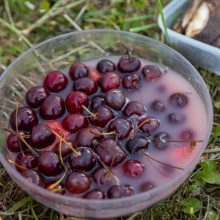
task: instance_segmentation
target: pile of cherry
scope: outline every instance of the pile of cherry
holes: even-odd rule
[[[120,177],[115,176],[110,170],[120,164],[123,174],[131,178],[137,178],[145,173],[145,167],[136,157],[139,153],[148,155],[147,150],[149,146],[163,150],[167,148],[169,136],[166,132],[156,133],[161,124],[158,119],[147,114],[146,108],[142,103],[135,101],[130,101],[123,95],[123,90],[138,90],[142,85],[144,80],[155,81],[163,75],[159,67],[154,65],[141,66],[141,61],[137,58],[130,55],[125,55],[120,58],[117,65],[106,59],[100,60],[97,64],[97,73],[91,73],[90,68],[81,63],[75,63],[70,67],[68,76],[59,71],[53,71],[47,74],[42,85],[31,87],[26,94],[25,101],[16,101],[16,108],[10,116],[8,132],[7,145],[8,150],[14,153],[14,158],[8,159],[9,163],[13,164],[18,171],[29,181],[54,192],[64,194],[69,194],[88,199],[118,198],[133,195],[135,191],[132,185],[120,183]],[[170,104],[183,107],[189,102],[186,94],[176,93],[170,96]],[[151,106],[155,111],[163,111],[165,105],[156,99]],[[169,119],[172,123],[178,123],[179,118],[172,114]],[[184,138],[190,140],[193,134],[187,133]],[[149,189],[148,185],[145,190]]]

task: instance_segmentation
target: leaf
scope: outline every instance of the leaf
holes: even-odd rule
[[[199,173],[199,177],[204,181],[207,183],[211,184],[215,184],[220,185],[220,173],[216,171],[211,172],[203,171]]]
[[[31,201],[32,201],[32,197],[30,196],[27,197],[23,199],[18,202],[7,211],[10,212],[15,212],[19,209],[24,206]]]
[[[50,3],[46,0],[42,0],[40,3],[40,8],[44,10],[48,10],[50,7]]]
[[[9,212],[5,211],[7,212],[0,211],[0,217],[3,216],[9,216],[15,214],[13,212]]]
[[[211,171],[209,172],[214,171],[218,168],[217,167],[216,162],[213,160],[207,160],[201,163],[201,168],[205,171]]]
[[[207,215],[206,220],[218,220],[219,219],[219,215],[215,212],[213,210],[209,210],[207,213]]]
[[[219,136],[220,136],[220,125],[218,125],[218,126],[214,128],[212,134],[212,138],[215,139]]]
[[[220,101],[217,101],[215,102],[214,103],[215,108],[220,109]]]
[[[195,198],[190,198],[192,199],[186,199],[188,200],[181,201],[182,206],[181,211],[187,214],[192,215],[193,215],[200,210],[203,206],[201,201]]]

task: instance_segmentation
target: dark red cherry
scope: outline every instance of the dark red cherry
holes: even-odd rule
[[[137,73],[133,73],[128,75],[127,75],[123,78],[122,83],[122,84],[124,88],[129,89],[131,90],[140,88],[141,80],[141,78],[139,74]]]
[[[134,190],[132,186],[128,185],[122,185],[116,186],[117,185],[113,186],[108,190],[108,196],[110,199],[119,198],[131,196],[134,194]]]
[[[178,107],[183,107],[187,105],[188,101],[188,100],[187,96],[181,93],[175,93],[171,95],[169,99],[171,104],[172,104]]]
[[[76,141],[77,141],[78,146],[91,147],[93,147],[93,143],[95,139],[102,137],[102,135],[99,129],[95,127],[87,127],[89,128],[84,128],[79,131],[77,137]]]
[[[159,67],[154,65],[147,65],[143,67],[142,72],[142,73],[144,77],[147,81],[152,81],[156,80],[161,77],[162,73]]]
[[[91,170],[94,167],[95,163],[95,159],[90,149],[86,147],[80,147],[76,149],[80,154],[80,156],[77,156],[73,153],[70,155],[68,160],[69,162],[69,164],[72,170],[87,171]]]
[[[66,106],[68,111],[71,113],[79,113],[83,112],[83,106],[88,106],[89,100],[88,101],[88,97],[85,93],[78,91],[73,91],[69,93],[67,97],[65,103],[66,101]]]
[[[42,176],[41,176],[39,172],[32,170],[26,170],[21,173],[27,180],[28,181],[37,185],[42,186],[44,185]]]
[[[101,60],[97,63],[97,70],[101,73],[111,72],[115,70],[116,68],[115,69],[115,65],[112,61],[105,59]]]
[[[156,186],[151,182],[147,181],[147,182],[142,183],[140,187],[140,191],[143,192],[148,191],[154,188]]]
[[[35,108],[39,107],[42,102],[49,94],[48,90],[45,87],[41,86],[35,86],[31,88],[27,91],[26,96],[26,101],[29,106],[33,108]]]
[[[79,194],[83,193],[90,189],[91,185],[91,181],[90,179],[85,173],[81,172],[72,172],[68,177],[68,178],[65,185],[66,185],[67,190],[72,193]]]
[[[141,119],[138,125],[141,130],[148,136],[150,135],[157,130],[158,130],[158,129],[160,126],[160,121],[157,119],[153,117],[149,116],[147,117],[145,117]]]
[[[114,181],[107,171],[107,170],[103,168],[99,168],[95,170],[92,176],[95,183],[99,185],[107,185],[107,184],[109,185],[114,183]]]
[[[12,152],[13,152],[17,153],[21,151],[21,149],[25,149],[26,147],[26,145],[21,141],[19,139],[17,135],[10,133],[7,138],[7,148]]]
[[[167,118],[170,123],[173,124],[178,124],[184,122],[186,120],[186,116],[178,113],[172,113],[168,114]]]
[[[33,147],[40,149],[47,147],[50,145],[55,141],[56,137],[51,131],[49,128],[42,124],[38,125],[36,125],[32,128],[31,139],[31,143]]]
[[[96,108],[91,112],[94,114],[94,117],[91,118],[91,123],[100,127],[105,127],[108,122],[112,119],[114,118],[113,111],[112,113],[111,109],[105,106],[100,106]]]
[[[144,105],[137,101],[130,101],[125,107],[123,112],[125,116],[129,117],[133,115],[138,115],[140,116],[144,114],[145,110],[145,109]]]
[[[37,157],[30,153],[19,153],[16,158],[15,163],[19,166],[16,166],[16,169],[21,172],[26,170],[29,169],[33,169],[37,167],[38,161]]]
[[[40,107],[40,113],[43,118],[47,120],[52,120],[56,119],[60,117],[64,114],[65,110],[65,105],[64,101],[61,97],[54,95],[49,95],[42,103]]]
[[[117,135],[118,139],[123,139],[129,136],[130,133],[132,129],[132,125],[131,122],[125,119],[119,118],[118,118],[114,120],[109,124],[109,131],[115,131]]]
[[[71,65],[69,72],[70,77],[74,80],[84,77],[87,77],[89,75],[89,71],[88,67],[84,64],[80,63],[75,63]]]
[[[62,123],[62,126],[68,131],[72,133],[74,133],[78,131],[83,128],[87,127],[88,126],[88,122],[86,118],[86,117],[81,114],[75,113],[77,114],[72,114],[65,117]]]
[[[191,129],[187,129],[189,128],[185,129],[184,129],[180,132],[179,137],[181,140],[189,141],[194,139],[195,135],[194,131]]]
[[[123,161],[126,157],[126,155],[121,149],[118,145],[116,141],[112,139],[106,138],[98,143],[95,150],[96,150],[96,152],[100,157],[103,162],[107,165],[110,166],[115,166]]]
[[[67,78],[62,72],[58,71],[53,71],[49,73],[48,73],[45,78],[44,81],[44,85],[49,91],[54,92],[58,92],[66,88],[67,84],[68,84],[68,80]]]
[[[124,105],[126,101],[126,99],[122,92],[119,90],[111,90],[106,93],[106,97],[105,99],[108,106],[118,111],[119,110],[121,110]]]
[[[154,136],[153,142],[155,147],[161,150],[165,149],[166,147],[167,149],[168,144],[167,140],[169,139],[169,134],[164,132],[161,132]]]
[[[120,79],[119,75],[113,72],[110,72],[106,73],[99,78],[98,82],[103,92],[106,92],[110,90],[119,88],[120,86]]]
[[[151,109],[157,112],[161,112],[165,111],[165,107],[164,103],[160,100],[156,100],[152,102],[151,105]]]
[[[129,176],[133,177],[137,177],[142,175],[144,171],[144,166],[140,161],[136,160],[128,160],[124,163],[123,168],[124,173],[128,175]]]
[[[38,123],[38,119],[35,112],[31,108],[25,107],[21,107],[17,110],[15,109],[10,116],[10,120],[9,118],[10,124],[13,130],[16,130],[16,125],[17,123],[18,130],[29,131],[31,131],[32,127],[36,125]]]
[[[119,59],[118,65],[118,69],[122,72],[126,73],[130,73],[135,71],[137,70],[141,67],[141,63],[139,59],[138,58],[127,55],[123,56]]]
[[[106,105],[105,104],[105,97],[100,95],[101,96],[95,96],[92,100],[91,105],[91,109],[94,109],[100,106]]]
[[[100,200],[105,198],[105,195],[103,191],[98,189],[96,189],[94,190],[89,192],[84,195],[84,198],[89,199],[91,199]]]
[[[133,154],[134,154],[140,150],[142,150],[146,149],[151,145],[151,141],[148,139],[143,138],[145,137],[136,137],[138,136],[134,137],[133,139],[128,140],[127,144],[126,142],[126,147],[129,152]]]
[[[97,86],[95,82],[95,81],[88,77],[82,77],[84,78],[80,78],[76,80],[75,81],[73,87],[73,88],[75,91],[79,91],[83,92],[88,95],[90,95],[96,92],[97,90]]]
[[[61,173],[62,171],[62,166],[59,158],[57,154],[53,152],[49,151],[44,151],[46,152],[42,152],[38,159],[38,168],[40,172],[47,176],[55,176]]]

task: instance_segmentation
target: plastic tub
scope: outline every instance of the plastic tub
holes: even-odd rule
[[[8,122],[7,115],[9,115],[14,103],[13,101],[15,96],[19,96],[23,97],[27,89],[31,87],[33,82],[35,84],[41,81],[45,73],[53,68],[62,68],[77,60],[83,61],[101,57],[105,54],[111,55],[115,54],[119,55],[125,52],[114,42],[120,41],[130,47],[134,48],[133,53],[137,56],[162,64],[174,70],[180,74],[190,82],[201,97],[204,103],[208,118],[207,132],[198,154],[182,173],[163,185],[147,192],[124,198],[100,201],[94,200],[88,200],[60,195],[44,189],[29,182],[16,171],[5,159],[5,134],[1,132],[0,145],[0,161],[14,181],[25,191],[38,201],[43,204],[64,214],[74,216],[88,218],[97,218],[102,219],[127,215],[144,209],[167,197],[172,193],[183,183],[193,170],[197,164],[207,144],[210,134],[212,126],[212,102],[205,84],[201,77],[194,67],[181,55],[167,46],[159,42],[144,36],[127,32],[110,30],[89,30],[87,31],[75,32],[62,35],[48,40],[30,49],[24,53],[11,64],[5,71],[0,79],[0,104],[1,108],[0,127],[7,127]]]
[[[190,4],[192,0],[174,0],[164,8],[164,13],[166,24],[168,28],[168,35],[171,42],[174,48],[182,54],[191,62],[194,64],[204,68],[219,75],[220,75],[220,49],[199,41],[186,36],[182,34],[178,33],[171,29],[172,25],[176,22],[177,18],[181,16],[186,10]],[[161,16],[159,16],[158,21],[159,26],[164,33],[164,29],[162,21]]]

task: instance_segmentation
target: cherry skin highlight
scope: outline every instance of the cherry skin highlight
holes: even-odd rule
[[[69,72],[69,74],[73,81],[74,80],[84,77],[87,77],[89,75],[89,71],[88,67],[84,64],[80,63],[75,63],[71,65]]]
[[[99,78],[98,83],[101,88],[103,92],[106,92],[110,90],[119,88],[120,86],[120,79],[119,75],[115,74],[117,73],[111,72],[107,72],[109,73],[106,73]]]
[[[114,71],[116,69],[115,65],[112,61],[105,59],[101,60],[97,63],[97,70],[101,73],[105,73]]]

